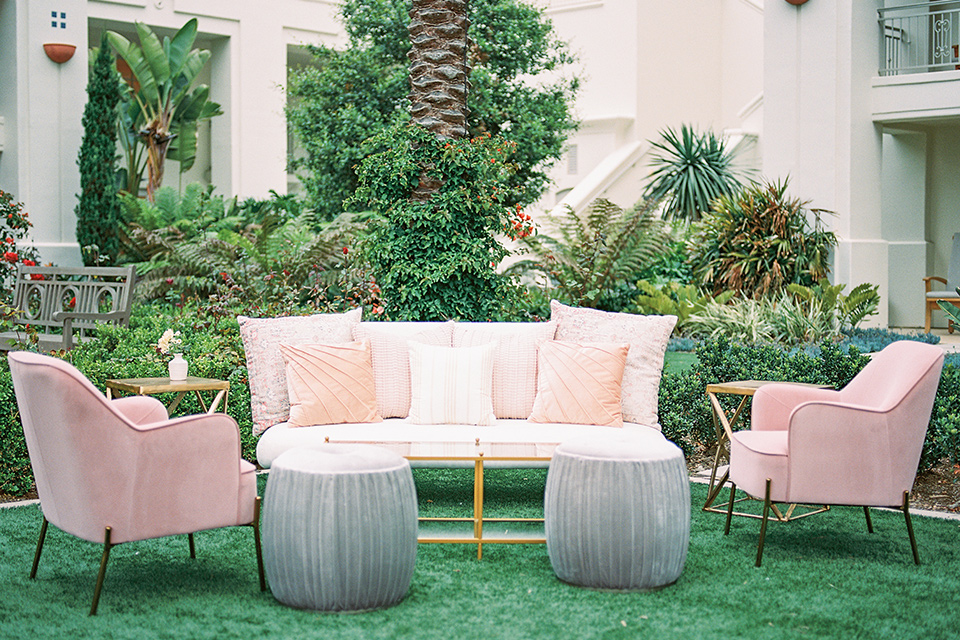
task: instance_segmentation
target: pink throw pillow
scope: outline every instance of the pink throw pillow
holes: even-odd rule
[[[376,399],[369,341],[322,345],[296,345],[280,344],[279,348],[286,365],[286,376],[290,401],[290,414],[288,422],[292,427],[329,424],[381,422],[376,410]]]
[[[623,419],[621,408],[621,385],[630,344],[592,343],[581,344],[557,341],[549,341],[540,346],[539,359],[538,391],[529,421],[541,423],[570,423],[622,427]]]

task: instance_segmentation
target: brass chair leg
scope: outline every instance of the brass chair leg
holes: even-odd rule
[[[863,506],[864,515],[865,515],[868,533],[874,533],[874,529],[872,523],[871,515],[867,506]]]
[[[902,509],[904,513],[908,534],[915,564],[920,565],[920,560],[912,523],[909,512],[909,491],[904,491],[903,498]]]
[[[113,546],[110,541],[111,535],[111,527],[107,526],[105,529],[103,553],[100,568],[98,575],[92,604],[89,616],[96,615],[100,596],[103,584],[107,564],[109,557],[110,550]]]
[[[189,532],[188,537],[188,541],[190,557],[192,559],[196,559],[195,546],[194,534]]]
[[[35,556],[30,574],[30,579],[35,579],[37,572],[43,546],[44,543],[48,525],[48,521],[44,516],[43,519],[36,550]]]
[[[253,525],[255,546],[258,569],[260,588],[261,592],[266,591],[266,584],[264,571],[260,533],[260,511],[262,498],[258,495],[255,500],[255,505]]]
[[[731,488],[730,495],[728,503],[725,527],[724,530],[724,536],[729,534],[732,517],[734,502],[736,486],[731,480]]]
[[[771,502],[771,479],[767,477],[765,485],[765,493],[758,547],[757,556],[755,566],[759,567],[761,566],[766,530]]]

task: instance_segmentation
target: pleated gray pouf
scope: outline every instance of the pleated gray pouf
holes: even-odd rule
[[[657,432],[635,435],[598,426],[597,436],[563,443],[556,448],[549,467],[545,492],[545,524],[548,555],[555,573],[563,581],[588,588],[621,590],[647,590],[669,585],[678,579],[684,566],[689,542],[690,520],[690,492],[687,471],[682,451]]]
[[[281,454],[272,464],[264,498],[262,533],[263,560],[271,591],[276,599],[290,607],[326,611],[355,611],[388,607],[400,601],[410,588],[417,551],[418,518],[416,492],[409,464],[405,459],[385,449],[371,445],[331,444],[317,450],[294,449]]]

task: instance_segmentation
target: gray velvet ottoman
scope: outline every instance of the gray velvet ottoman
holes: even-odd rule
[[[658,433],[631,435],[599,426],[597,436],[563,443],[556,448],[549,467],[545,492],[545,524],[548,555],[556,575],[563,581],[588,588],[623,590],[644,590],[669,585],[679,578],[685,562],[689,541],[690,519],[690,491],[687,471],[682,451]]]
[[[293,607],[326,611],[354,611],[387,607],[400,601],[409,589],[416,559],[418,522],[416,492],[408,461],[388,450],[371,445],[329,444],[318,450],[292,449],[277,457],[271,468],[265,493],[262,531],[264,564],[271,591],[278,601]]]

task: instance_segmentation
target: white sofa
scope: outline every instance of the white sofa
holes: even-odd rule
[[[256,455],[261,466],[268,469],[278,455],[291,448],[317,448],[328,442],[361,442],[382,445],[406,457],[455,457],[475,450],[487,457],[532,457],[540,460],[489,462],[488,466],[546,466],[555,447],[562,442],[617,427],[562,421],[535,422],[527,419],[537,399],[539,378],[538,363],[544,343],[555,340],[567,345],[628,344],[619,392],[623,431],[648,434],[659,431],[656,401],[667,341],[677,319],[672,316],[639,316],[573,308],[553,302],[550,323],[361,322],[359,309],[348,313],[268,319],[239,318],[247,359],[255,433],[260,434]],[[278,345],[326,345],[369,342],[378,415],[372,421],[294,426],[290,425],[290,397],[287,386],[287,367]],[[417,398],[417,382],[411,387],[410,343],[466,349],[483,345],[493,354],[491,424],[421,424],[407,414],[423,400]],[[457,466],[473,464],[464,461],[412,459],[413,466]],[[438,394],[446,381],[436,383]]]

